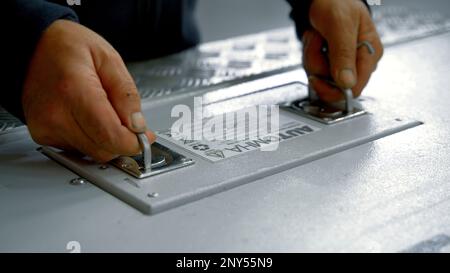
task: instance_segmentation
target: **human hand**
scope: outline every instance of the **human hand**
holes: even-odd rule
[[[25,80],[22,101],[26,122],[31,135],[35,142],[42,145],[52,146],[67,150],[75,150],[87,155],[100,162],[106,162],[120,155],[135,155],[140,153],[140,148],[136,133],[145,132],[152,143],[156,139],[155,135],[147,129],[146,122],[141,110],[140,97],[134,82],[120,56],[108,42],[94,32],[83,26],[67,20],[57,20],[48,27],[43,34],[37,46],[29,66],[28,72]]]
[[[323,101],[330,102],[338,101],[343,99],[343,93],[338,89],[352,89],[354,97],[358,97],[369,80],[383,54],[383,46],[368,9],[361,0],[313,0],[309,12],[309,17],[312,29],[305,31],[303,38],[303,65],[308,75],[309,83]],[[357,47],[363,41],[369,42],[375,51],[371,54],[368,46]],[[323,49],[326,44],[328,48],[328,55],[324,54]]]

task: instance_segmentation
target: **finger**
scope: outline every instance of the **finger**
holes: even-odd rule
[[[328,83],[324,80],[321,79],[314,76],[310,76],[309,79],[309,83],[310,85],[319,97],[322,100],[326,102],[334,102],[341,101],[344,97],[342,91],[338,88]]]
[[[304,36],[307,41],[304,45],[303,56],[303,65],[308,75],[313,75],[320,76],[325,78],[330,76],[329,65],[327,57],[322,50],[325,41],[317,31],[311,30],[306,31]]]
[[[99,81],[94,79],[90,81],[85,81],[78,87],[86,93],[81,96],[78,96],[76,104],[72,111],[72,115],[82,130],[96,145],[98,149],[104,150],[114,154],[127,155],[135,155],[140,153],[139,143],[135,134],[123,125],[116,112],[110,103],[104,90],[103,90]]]
[[[356,52],[359,22],[354,21],[358,19],[351,18],[351,16],[346,17],[342,15],[338,15],[332,20],[333,28],[327,28],[323,30],[319,30],[328,43],[329,51],[330,70],[333,78],[338,85],[339,86],[344,89],[351,88],[355,86],[357,82],[356,61]]]
[[[83,130],[74,118],[67,121],[66,129],[67,133],[62,137],[67,144],[65,146],[65,150],[76,150],[81,153],[90,157],[94,160],[102,163],[110,161],[118,156],[118,155],[105,150],[98,147],[97,143],[93,142],[89,136],[85,134]]]
[[[119,54],[113,54],[113,56],[102,61],[101,66],[97,68],[97,72],[101,80],[103,87],[107,94],[109,100],[116,111],[122,123],[133,132],[140,133],[147,131],[147,126],[144,116],[141,111],[141,103],[139,94],[136,86],[124,63]]]

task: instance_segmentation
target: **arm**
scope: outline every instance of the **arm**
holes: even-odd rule
[[[23,84],[27,71],[30,60],[43,31],[52,23],[59,19],[65,19],[77,21],[77,15],[69,8],[41,0],[7,0],[6,3],[2,2],[4,15],[6,20],[2,26],[4,28],[5,40],[5,47],[2,51],[5,69],[3,70],[2,77],[3,90],[0,93],[0,104],[11,113],[20,119],[25,123],[21,100]]]
[[[7,67],[6,74],[2,74],[6,87],[1,93],[1,102],[6,108],[25,122],[34,141],[41,145],[51,146],[67,150],[76,150],[98,161],[106,162],[119,155],[139,155],[140,147],[135,133],[145,133],[153,143],[155,135],[147,129],[146,122],[141,110],[139,93],[119,53],[103,38],[91,30],[75,22],[78,18],[71,9],[38,0],[7,0],[6,23],[2,23],[7,43],[3,52]]]

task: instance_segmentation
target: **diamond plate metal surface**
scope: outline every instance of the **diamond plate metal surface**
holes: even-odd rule
[[[161,97],[184,91],[189,92],[223,84],[230,84],[236,81],[244,81],[250,77],[260,77],[301,66],[301,45],[296,37],[295,31],[293,27],[269,31],[257,34],[244,36],[222,41],[208,43],[187,51],[168,57],[136,64],[130,64],[129,69],[135,79],[144,101]],[[379,32],[385,46],[389,46],[400,43],[445,32],[450,30],[450,19],[438,13],[427,13],[409,8],[393,6],[380,8],[375,10],[373,16]]]
[[[228,85],[251,78],[258,78],[295,68],[301,65],[301,44],[297,41],[293,27],[271,31],[203,44],[195,48],[163,58],[142,62],[129,64],[129,69],[135,80],[144,102],[172,95],[176,93],[187,92]],[[439,13],[429,13],[405,7],[395,6],[386,6],[374,10],[373,16],[379,32],[385,46],[389,46],[450,31],[450,19]],[[0,107],[0,134],[23,124]]]
[[[23,125],[21,121],[16,118],[12,115],[10,114],[4,109],[0,107],[0,134],[8,131],[15,128],[19,127]]]

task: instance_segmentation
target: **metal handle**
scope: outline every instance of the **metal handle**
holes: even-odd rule
[[[351,89],[341,89],[333,82],[334,81],[326,80],[329,84],[334,86],[343,92],[344,97],[345,101],[345,109],[342,111],[345,111],[345,114],[350,114],[354,113],[354,98],[353,93]],[[316,93],[310,85],[308,88],[308,100],[312,102],[316,101],[320,100],[319,99],[316,94]]]
[[[354,111],[354,98],[353,93],[351,89],[346,89],[341,91],[344,93],[345,101],[345,108],[346,114],[352,114]]]
[[[354,111],[354,97],[351,89],[347,89],[343,90],[339,88],[344,94],[345,98],[345,108],[346,114],[352,114]],[[357,44],[357,49],[361,48],[361,47],[365,46],[369,52],[370,56],[371,55],[375,54],[375,49],[372,44],[368,41],[362,41]],[[322,53],[326,56],[328,57],[329,50],[328,45],[326,42],[322,47]],[[314,99],[312,92],[312,90],[309,90],[309,98],[310,100]],[[338,87],[334,81],[327,82],[336,87]]]
[[[152,158],[151,145],[146,134],[142,133],[138,134],[137,135],[140,145],[142,152],[143,166],[142,166],[146,172],[150,172],[152,168]]]

